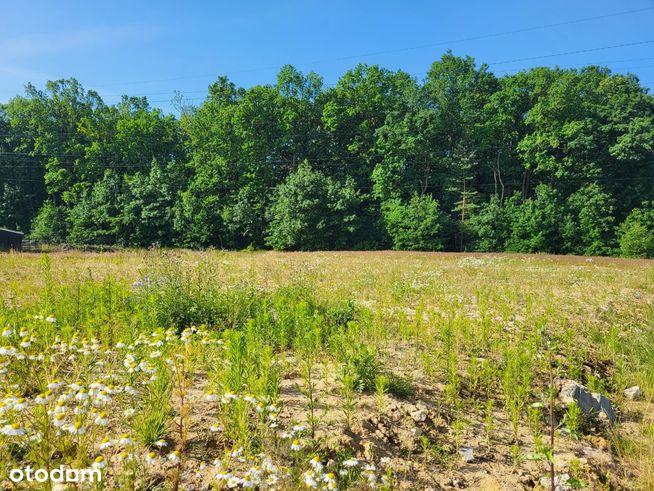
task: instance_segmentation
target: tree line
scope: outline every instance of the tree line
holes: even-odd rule
[[[354,249],[461,250],[566,253],[596,255],[654,256],[654,99],[633,75],[612,74],[607,67],[589,66],[581,69],[537,68],[499,77],[470,57],[458,57],[449,52],[433,64],[422,82],[407,73],[361,64],[346,72],[331,88],[315,73],[304,74],[288,64],[280,69],[275,84],[241,88],[223,76],[209,86],[207,98],[197,107],[177,98],[178,118],[150,106],[146,97],[123,97],[119,104],[106,104],[95,90],[85,90],[75,79],[48,82],[44,91],[28,84],[25,93],[0,106],[0,226],[26,231],[34,239],[57,243],[147,246],[156,243],[163,246],[278,249],[285,250]]]

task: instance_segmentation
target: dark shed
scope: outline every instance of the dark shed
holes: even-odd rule
[[[22,250],[22,244],[24,233],[16,231],[2,228],[0,228],[0,250],[12,250],[10,249],[18,250]]]

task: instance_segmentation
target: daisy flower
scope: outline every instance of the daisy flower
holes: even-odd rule
[[[172,452],[167,456],[168,461],[175,465],[179,464],[181,462],[180,453],[180,452],[176,450]]]
[[[98,456],[94,461],[92,465],[93,469],[101,469],[107,466],[107,464],[106,459],[102,456]]]
[[[291,445],[291,450],[296,452],[302,450],[303,447],[301,443],[298,439],[294,439]]]
[[[15,423],[11,424],[8,424],[3,427],[1,431],[4,434],[8,436],[20,436],[25,435],[26,431],[20,423]]]
[[[108,423],[108,415],[106,412],[102,412],[96,417],[95,422],[95,424],[102,426],[106,426]]]
[[[157,464],[159,460],[156,453],[155,452],[151,452],[147,454],[145,458],[145,462],[150,465],[154,465]]]

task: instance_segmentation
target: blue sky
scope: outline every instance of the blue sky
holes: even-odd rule
[[[242,86],[274,82],[278,67],[289,62],[306,72],[312,70],[324,76],[326,84],[334,84],[341,74],[359,62],[377,63],[388,68],[405,70],[420,79],[431,65],[448,47],[457,55],[470,55],[489,64],[497,75],[535,66],[579,67],[588,64],[605,64],[618,73],[632,72],[654,91],[654,43],[633,45],[654,40],[654,0],[631,0],[620,2],[605,0],[469,2],[408,1],[330,1],[292,0],[235,2],[205,1],[172,2],[122,1],[101,2],[91,1],[4,1],[0,7],[0,103],[22,92],[27,81],[42,87],[47,79],[75,77],[87,88],[97,89],[109,104],[118,100],[120,94],[147,95],[154,105],[170,111],[173,91],[180,90],[193,104],[201,101],[208,85],[223,73]],[[507,61],[626,44],[631,46],[511,62]]]

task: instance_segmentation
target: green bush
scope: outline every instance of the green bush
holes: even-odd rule
[[[65,242],[67,235],[67,227],[65,209],[56,206],[50,202],[45,202],[34,219],[32,225],[30,238],[39,241],[56,244]]]
[[[322,250],[347,248],[357,227],[357,209],[360,203],[360,197],[354,186],[354,182],[350,178],[342,184],[314,169],[306,162],[299,166],[296,172],[289,175],[285,181],[276,188],[272,202],[267,213],[268,223],[266,243],[277,250]]]
[[[627,257],[635,257],[650,258],[654,257],[654,202],[644,202],[641,208],[634,209],[625,220],[618,228],[618,236],[621,255]]]
[[[435,251],[442,250],[444,246],[444,226],[447,220],[444,214],[440,211],[438,202],[430,195],[419,195],[415,194],[407,204],[398,198],[386,201],[382,206],[383,216],[387,231],[392,240],[394,250],[422,250]]]

